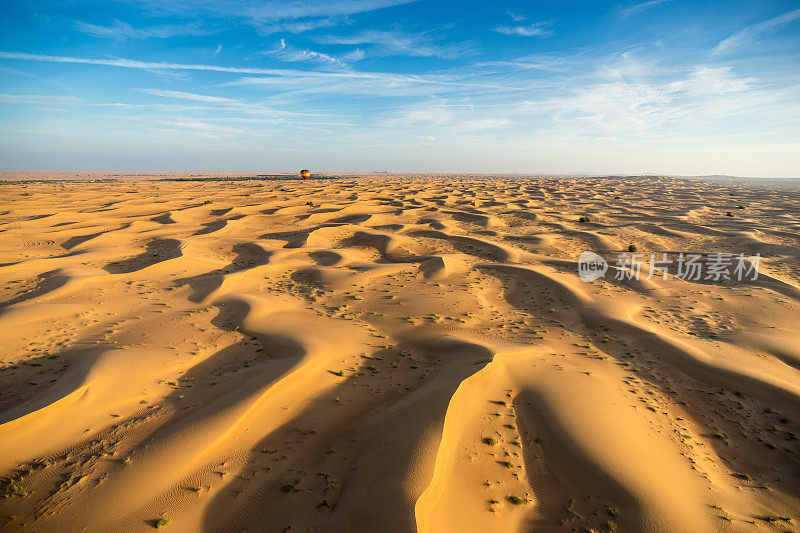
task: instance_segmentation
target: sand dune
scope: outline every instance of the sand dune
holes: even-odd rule
[[[173,531],[664,531],[800,531],[800,192],[672,178],[459,179],[390,177],[315,181],[48,183],[0,184],[0,492],[0,529],[11,531],[146,531],[164,520]],[[634,245],[638,254],[727,253],[761,257],[757,281],[691,280],[656,275],[617,280],[613,264],[606,278],[585,284],[578,276],[578,256],[586,249],[610,259]]]

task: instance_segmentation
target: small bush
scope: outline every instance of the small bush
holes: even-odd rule
[[[483,439],[483,442],[488,445],[493,446],[497,444],[497,440],[491,437],[487,437]]]
[[[581,223],[586,223],[591,222],[591,217],[587,216],[581,216],[578,221]]]
[[[637,251],[637,249],[636,245],[632,244],[631,243],[628,247],[628,252],[630,252],[632,253]]]
[[[515,495],[512,495],[507,498],[509,502],[515,505],[521,505],[529,502],[528,501],[528,500],[524,498],[519,497]]]
[[[154,527],[157,529],[161,527],[167,526],[170,522],[170,520],[166,518],[162,518],[157,521],[156,522]]]

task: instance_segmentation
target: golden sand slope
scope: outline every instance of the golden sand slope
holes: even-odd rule
[[[42,531],[131,531],[151,529],[162,518],[173,531],[458,531],[704,531],[800,530],[800,340],[800,193],[666,179],[575,179],[557,180],[372,180],[293,182],[51,184],[0,185],[0,335],[0,529]],[[584,283],[577,276],[576,257],[585,249],[615,253],[632,243],[641,251],[759,253],[764,257],[759,281],[739,284],[662,279]]]

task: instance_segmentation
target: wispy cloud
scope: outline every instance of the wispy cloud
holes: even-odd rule
[[[535,54],[527,56],[512,58],[504,60],[482,61],[473,64],[471,68],[492,71],[492,70],[517,72],[521,70],[537,70],[553,72],[563,72],[579,63],[585,63],[587,59],[575,54]]]
[[[325,1],[289,0],[269,0],[251,4],[246,3],[242,13],[256,20],[262,21],[297,20],[306,18],[319,17],[325,18],[358,14],[413,2],[418,0],[329,0]],[[222,2],[223,7],[228,2]]]
[[[198,2],[177,2],[173,0],[133,0],[137,3],[154,14],[186,14],[225,19],[238,18],[248,22],[265,34],[283,31],[298,33],[324,27],[329,27],[347,21],[346,17],[419,1],[412,0],[264,0],[257,2],[218,0],[205,0]]]
[[[189,64],[139,61],[120,58],[112,59],[98,59],[5,52],[0,52],[0,58],[42,62],[86,64],[145,70],[184,71],[191,70],[260,75],[265,77],[246,76],[221,85],[226,86],[242,86],[249,85],[278,87],[300,92],[317,93],[340,93],[356,95],[371,94],[394,94],[398,95],[419,94],[430,94],[430,86],[447,87],[463,87],[469,85],[451,76],[441,75],[406,75],[378,72],[355,71],[350,69],[318,70],[276,69],[232,67],[202,64]]]
[[[128,24],[119,20],[115,20],[113,25],[109,26],[103,26],[91,24],[80,21],[75,21],[75,30],[95,37],[119,40],[136,39],[150,39],[154,38],[161,39],[179,36],[188,36],[207,35],[212,33],[210,30],[202,28],[200,23],[190,23],[183,25],[163,25],[144,28],[134,28]]]
[[[364,30],[355,34],[343,36],[330,35],[315,37],[315,41],[321,44],[348,45],[372,45],[375,50],[384,55],[402,55],[420,57],[433,57],[449,59],[462,56],[469,52],[469,46],[462,43],[454,43],[440,44],[438,38],[429,33],[419,34],[410,34],[397,30]]]
[[[751,107],[755,102],[766,97],[765,93],[755,91],[757,79],[736,77],[729,67],[697,66],[681,78],[669,82],[637,81],[621,77],[616,80],[571,88],[571,95],[552,98],[530,106],[529,110],[537,112],[549,110],[563,117],[595,124],[599,129],[618,133],[628,131],[637,132],[650,131],[666,125],[679,126],[688,122],[699,128],[703,118],[717,122]]]
[[[42,95],[20,94],[0,94],[0,102],[10,103],[49,105],[69,104],[82,103],[84,100],[80,98],[72,96],[56,95]]]
[[[716,55],[729,53],[743,45],[754,41],[759,34],[772,30],[790,23],[800,18],[800,9],[796,9],[791,11],[759,23],[748,26],[730,36],[719,43],[712,53]]]
[[[277,45],[274,49],[258,53],[261,55],[270,55],[287,62],[299,62],[306,61],[318,63],[325,65],[345,66],[348,63],[358,61],[364,58],[365,54],[360,49],[356,49],[346,54],[339,56],[334,56],[326,53],[305,49],[294,48],[286,43],[285,39],[280,39]]]
[[[595,76],[607,79],[640,79],[647,76],[657,69],[655,66],[641,60],[641,59],[630,52],[626,51],[612,56],[604,60],[596,69]]]
[[[234,99],[221,97],[210,96],[192,93],[171,90],[149,89],[137,89],[138,92],[149,95],[195,101],[207,103],[233,104],[240,102]]]
[[[653,7],[672,1],[673,0],[649,0],[628,7],[621,10],[621,16],[626,17],[631,16],[647,9]]]
[[[49,85],[53,85],[63,87],[70,86],[73,84],[56,79],[35,74],[22,70],[6,67],[8,66],[0,66],[0,71],[14,76],[22,77],[38,81]]]
[[[230,135],[242,133],[242,130],[234,127],[211,123],[195,119],[179,117],[168,120],[162,119],[158,119],[153,122],[155,129],[169,131],[174,131],[195,136],[207,138],[217,138],[223,135]]]
[[[469,87],[485,91],[486,83],[469,83],[458,77],[445,75],[402,75],[389,73],[367,72],[360,72],[349,70],[338,70],[323,73],[318,71],[304,73],[298,72],[295,76],[289,77],[270,76],[266,77],[254,76],[246,76],[224,84],[229,87],[240,86],[260,87],[272,91],[282,91],[285,96],[334,94],[349,97],[369,96],[386,97],[423,97],[439,93],[461,92]],[[508,90],[504,87],[500,90]]]
[[[397,128],[424,127],[428,128],[444,126],[450,124],[455,117],[455,109],[451,107],[439,103],[425,102],[427,103],[414,105],[402,110],[396,116],[389,120],[387,125],[393,129]]]
[[[385,124],[391,131],[401,130],[418,135],[432,140],[436,137],[430,134],[443,135],[451,135],[455,132],[460,133],[472,133],[491,129],[503,126],[511,122],[507,116],[493,116],[493,112],[488,110],[476,112],[474,105],[468,102],[440,100],[426,102],[405,107],[388,119]]]
[[[224,112],[225,116],[217,119],[232,122],[249,122],[279,121],[285,123],[318,118],[327,119],[343,117],[344,115],[326,113],[298,112],[277,109],[258,103],[175,91],[152,89],[137,89],[138,92],[155,96],[200,102],[196,105],[149,103],[105,102],[91,101],[78,97],[65,95],[0,94],[0,103],[26,104],[44,106],[69,104],[87,107],[114,109],[128,109],[138,111],[131,118],[144,118],[143,111],[171,113],[199,112],[204,113]],[[242,116],[231,117],[230,112],[242,113],[261,118],[246,118]],[[348,124],[339,120],[335,122],[313,122],[320,124]],[[205,120],[218,120],[208,116]]]
[[[84,58],[65,56],[56,56],[0,51],[0,58],[18,60],[57,63],[69,63],[107,66],[154,71],[169,71],[173,70],[180,71],[188,70],[195,71],[205,71],[282,76],[305,75],[313,75],[313,73],[280,69],[255,68],[247,67],[231,67],[203,64],[192,64],[161,62],[140,61],[121,58],[107,59]],[[317,73],[321,75],[336,75],[333,73]]]
[[[533,37],[545,37],[551,35],[551,31],[547,29],[550,24],[549,22],[540,22],[527,25],[507,26],[498,26],[492,29],[495,32],[508,35],[526,36]]]
[[[682,92],[697,95],[717,95],[745,91],[752,88],[758,80],[754,78],[739,78],[732,76],[732,67],[719,67],[697,66],[688,78],[670,83],[666,86],[667,90],[672,93]]]
[[[322,18],[302,20],[282,21],[275,23],[257,25],[257,32],[262,35],[267,35],[282,32],[297,34],[317,29],[337,26],[349,22],[348,17],[336,17],[332,18]]]

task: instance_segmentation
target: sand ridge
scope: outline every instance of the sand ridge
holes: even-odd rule
[[[12,531],[145,531],[164,518],[174,531],[707,531],[800,530],[800,342],[800,191],[672,178],[439,178],[389,177],[315,181],[46,183],[0,184],[0,388],[0,529]],[[640,253],[718,252],[761,256],[758,281],[613,278],[585,283],[578,278],[578,257],[584,249],[612,258],[634,244]]]

